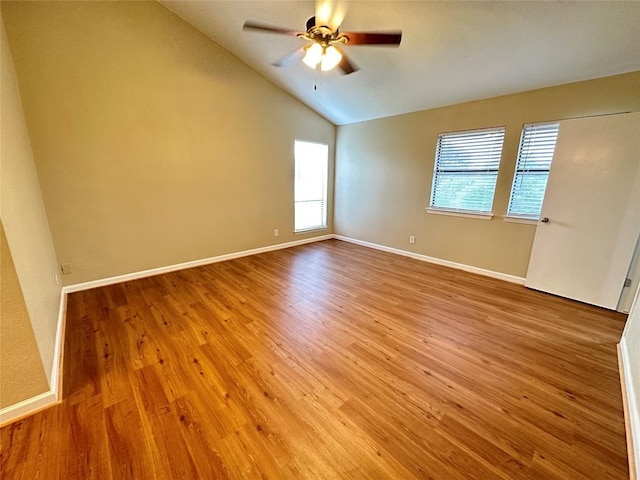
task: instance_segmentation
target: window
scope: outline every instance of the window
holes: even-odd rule
[[[327,179],[328,169],[328,145],[296,140],[294,148],[295,168],[294,206],[295,210],[295,232],[326,228]]]
[[[508,207],[507,216],[535,219],[539,218],[557,138],[559,127],[559,123],[539,124],[525,125],[522,132],[517,160],[516,168]]]
[[[490,214],[492,207],[505,131],[504,127],[499,128],[442,134],[438,135],[430,208],[479,214]]]

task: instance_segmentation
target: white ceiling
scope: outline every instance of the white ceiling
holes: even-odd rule
[[[341,27],[341,31],[366,31],[403,30],[403,39],[400,48],[360,46],[345,46],[345,52],[361,70],[345,77],[334,71],[319,75],[300,62],[288,67],[278,68],[270,64],[305,43],[299,38],[242,30],[243,22],[250,20],[304,31],[306,19],[314,15],[315,1],[223,1],[159,0],[162,4],[213,39],[263,75],[337,125],[345,124],[620,73],[640,70],[640,1],[522,1],[500,2],[465,1],[355,1],[346,3],[347,12]]]

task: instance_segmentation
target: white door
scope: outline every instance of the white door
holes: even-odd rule
[[[537,228],[525,284],[528,287],[610,309],[616,308],[640,231],[640,113],[634,113],[569,120],[561,122],[541,215]]]

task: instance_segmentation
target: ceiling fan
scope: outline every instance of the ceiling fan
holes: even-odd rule
[[[399,46],[402,38],[402,31],[378,32],[340,32],[339,27],[344,17],[343,11],[330,1],[324,0],[319,0],[316,5],[316,15],[308,19],[306,23],[306,31],[302,32],[252,21],[246,21],[243,26],[243,30],[249,30],[294,36],[305,40],[311,43],[292,51],[272,64],[278,67],[287,66],[300,59],[311,68],[326,71],[338,67],[342,74],[349,74],[357,71],[358,67],[345,56],[340,47],[351,45],[374,46]]]

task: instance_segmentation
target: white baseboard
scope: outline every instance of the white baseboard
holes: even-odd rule
[[[524,278],[490,270],[450,261],[441,259],[403,250],[385,246],[335,234],[333,238],[355,244],[379,250],[404,256],[426,262],[457,269],[498,279],[517,284],[524,285],[525,280]]]
[[[61,374],[64,340],[64,330],[66,318],[66,304],[67,294],[63,288],[61,291],[60,304],[59,308],[52,366],[49,379],[49,390],[40,394],[4,408],[0,410],[0,427],[14,422],[43,410],[60,402],[62,398],[61,380],[62,380]]]
[[[182,263],[136,272],[106,278],[87,282],[69,285],[63,288],[64,293],[71,293],[109,285],[138,279],[190,268],[201,266],[233,259],[267,252],[330,239],[334,237],[332,234],[325,235],[252,249]]]
[[[640,404],[638,403],[640,400],[636,395],[636,390],[631,372],[631,366],[625,337],[623,336],[618,346],[618,356],[622,390],[624,407],[630,475],[630,480],[640,480]]]
[[[64,344],[64,335],[66,319],[66,311],[67,293],[63,288],[61,292],[53,357],[53,362],[50,374],[49,383],[49,390],[30,398],[4,408],[0,410],[0,427],[17,421],[21,419],[34,414],[58,403],[62,400],[62,367]]]
[[[63,286],[61,293],[55,342],[54,349],[53,361],[50,379],[50,389],[55,395],[57,400],[61,400],[62,394],[62,370],[64,350],[64,341],[66,318],[67,292]]]
[[[50,390],[2,409],[0,409],[0,427],[8,424],[35,413],[58,403],[58,399],[53,391]]]

